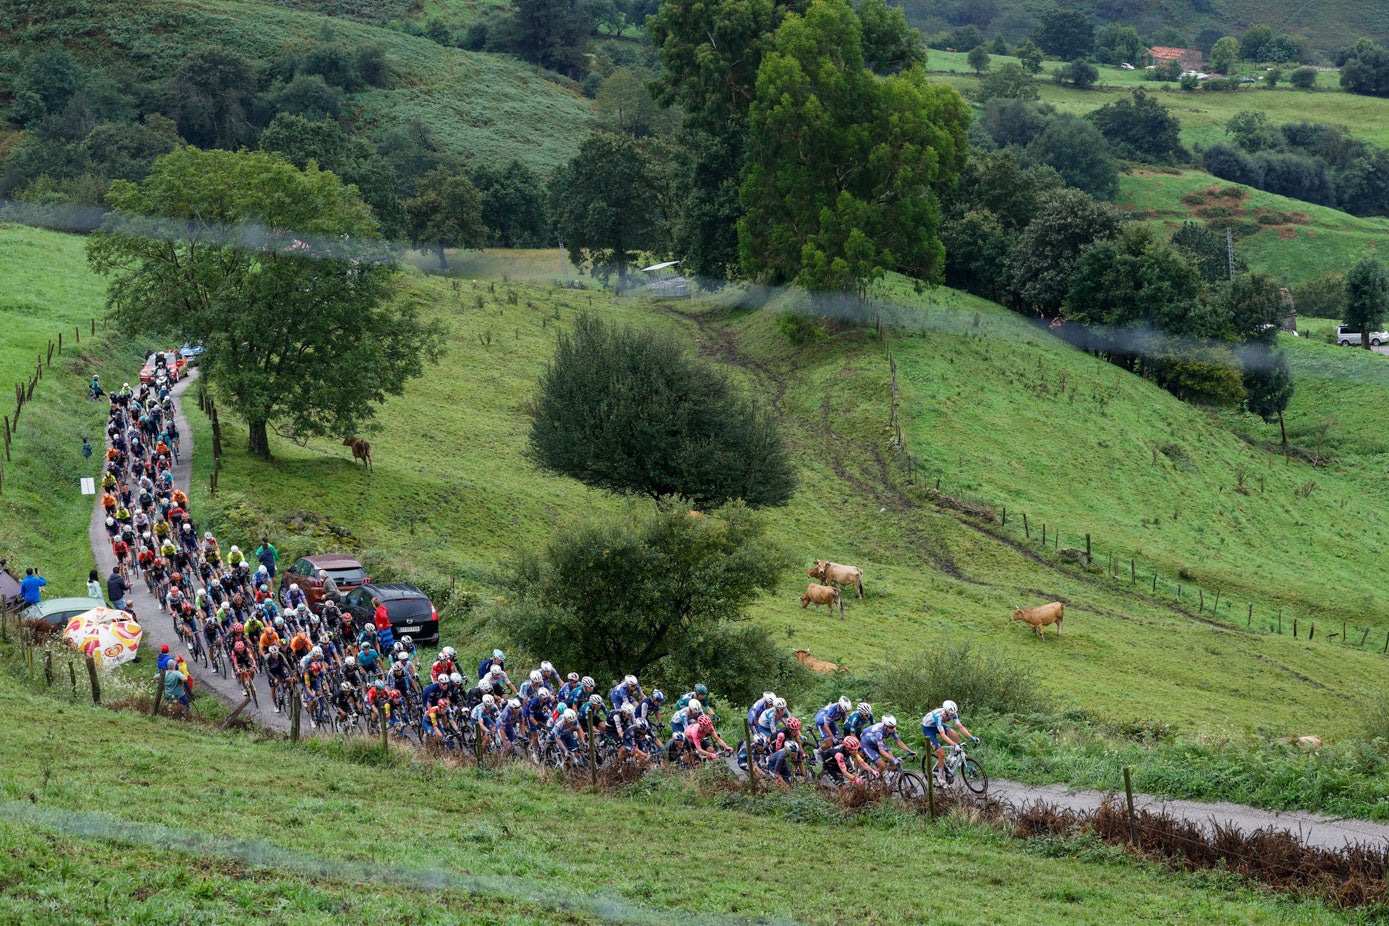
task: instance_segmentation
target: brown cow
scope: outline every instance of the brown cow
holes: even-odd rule
[[[834,584],[844,587],[856,587],[858,599],[864,598],[863,581],[863,571],[860,567],[838,564],[818,559],[808,573],[808,577],[819,579],[827,584]]]
[[[1059,636],[1064,615],[1064,606],[1059,602],[1053,602],[1036,608],[1028,609],[1015,609],[1010,620],[1025,622],[1033,627],[1039,637],[1044,640],[1042,628],[1055,623],[1057,636]]]
[[[848,670],[839,665],[812,657],[809,650],[800,649],[793,651],[798,663],[814,672],[823,674]]]
[[[370,442],[364,439],[355,437],[350,437],[341,442],[343,446],[352,447],[354,462],[359,460],[363,462],[368,471],[372,471],[372,450]]]
[[[803,610],[811,603],[818,605],[824,604],[832,615],[834,607],[838,606],[841,618],[843,614],[842,597],[840,591],[832,586],[815,584],[808,584],[806,593],[800,598]]]

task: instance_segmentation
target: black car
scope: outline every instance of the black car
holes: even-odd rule
[[[387,610],[396,640],[408,634],[416,646],[437,644],[439,640],[439,622],[437,612],[429,598],[414,585],[409,583],[364,584],[347,594],[346,608],[353,615],[355,627],[373,626],[375,609],[372,604],[373,598],[380,598]]]

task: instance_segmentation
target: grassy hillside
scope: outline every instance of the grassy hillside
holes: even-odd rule
[[[99,3],[76,0],[42,4],[42,15],[0,14],[0,42],[35,43],[57,40],[103,61],[120,58],[159,77],[172,73],[187,50],[210,42],[254,58],[268,57],[315,39],[325,30],[352,46],[383,45],[395,75],[392,86],[350,95],[349,108],[354,119],[369,131],[419,120],[429,128],[442,152],[461,163],[504,163],[515,156],[546,172],[570,157],[592,122],[589,102],[512,57],[465,52],[369,24],[248,0],[115,0]]]
[[[919,818],[882,809],[846,821],[811,794],[757,802],[682,778],[649,779],[625,794],[587,794],[514,767],[482,774],[418,763],[403,751],[383,760],[372,748],[314,741],[299,748],[246,735],[217,734],[132,713],[118,714],[38,697],[7,673],[0,688],[0,730],[9,748],[0,776],[0,918],[8,922],[277,923],[693,923],[895,921],[1018,924],[1130,922],[1135,908],[1154,921],[1206,924],[1330,924],[1344,919],[1319,904],[1279,900],[1217,875],[1190,875],[1132,863],[1113,850],[1092,846],[1082,852],[1052,843],[1029,848],[995,831],[957,821],[930,827]],[[50,727],[25,718],[54,716],[62,726],[60,748]],[[949,890],[920,890],[921,883],[949,884]]]

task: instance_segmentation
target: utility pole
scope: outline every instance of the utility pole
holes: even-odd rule
[[[1233,281],[1236,274],[1232,227],[1226,227],[1228,272],[1230,280]]]

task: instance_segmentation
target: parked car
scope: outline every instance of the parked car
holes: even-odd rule
[[[188,363],[179,352],[170,350],[171,351],[157,351],[150,354],[140,372],[139,376],[142,383],[149,384],[153,383],[157,360],[161,355],[173,381],[176,382],[188,374]]]
[[[1360,346],[1362,342],[1362,336],[1360,332],[1353,331],[1349,326],[1341,325],[1336,328],[1336,342],[1342,346]],[[1370,332],[1369,338],[1371,346],[1376,347],[1389,342],[1389,332],[1381,331]]]
[[[205,351],[205,346],[199,342],[186,342],[179,348],[179,354],[186,360],[189,365],[198,365],[198,359]]]
[[[103,599],[82,596],[50,599],[31,606],[22,611],[22,618],[27,621],[41,620],[46,623],[58,627],[64,627],[70,619],[97,608],[107,607]]]
[[[288,569],[281,572],[279,578],[279,600],[285,602],[285,594],[290,584],[295,582],[305,592],[311,608],[317,608],[323,598],[323,583],[319,578],[319,570],[325,570],[332,577],[340,592],[345,595],[353,589],[370,581],[359,561],[354,557],[343,554],[321,554],[300,558]]]
[[[347,595],[347,610],[351,612],[356,626],[363,627],[372,623],[375,611],[372,598],[380,598],[387,609],[395,638],[399,640],[403,635],[409,635],[416,646],[433,646],[439,642],[439,625],[437,612],[429,598],[414,585],[409,583],[364,584]]]

